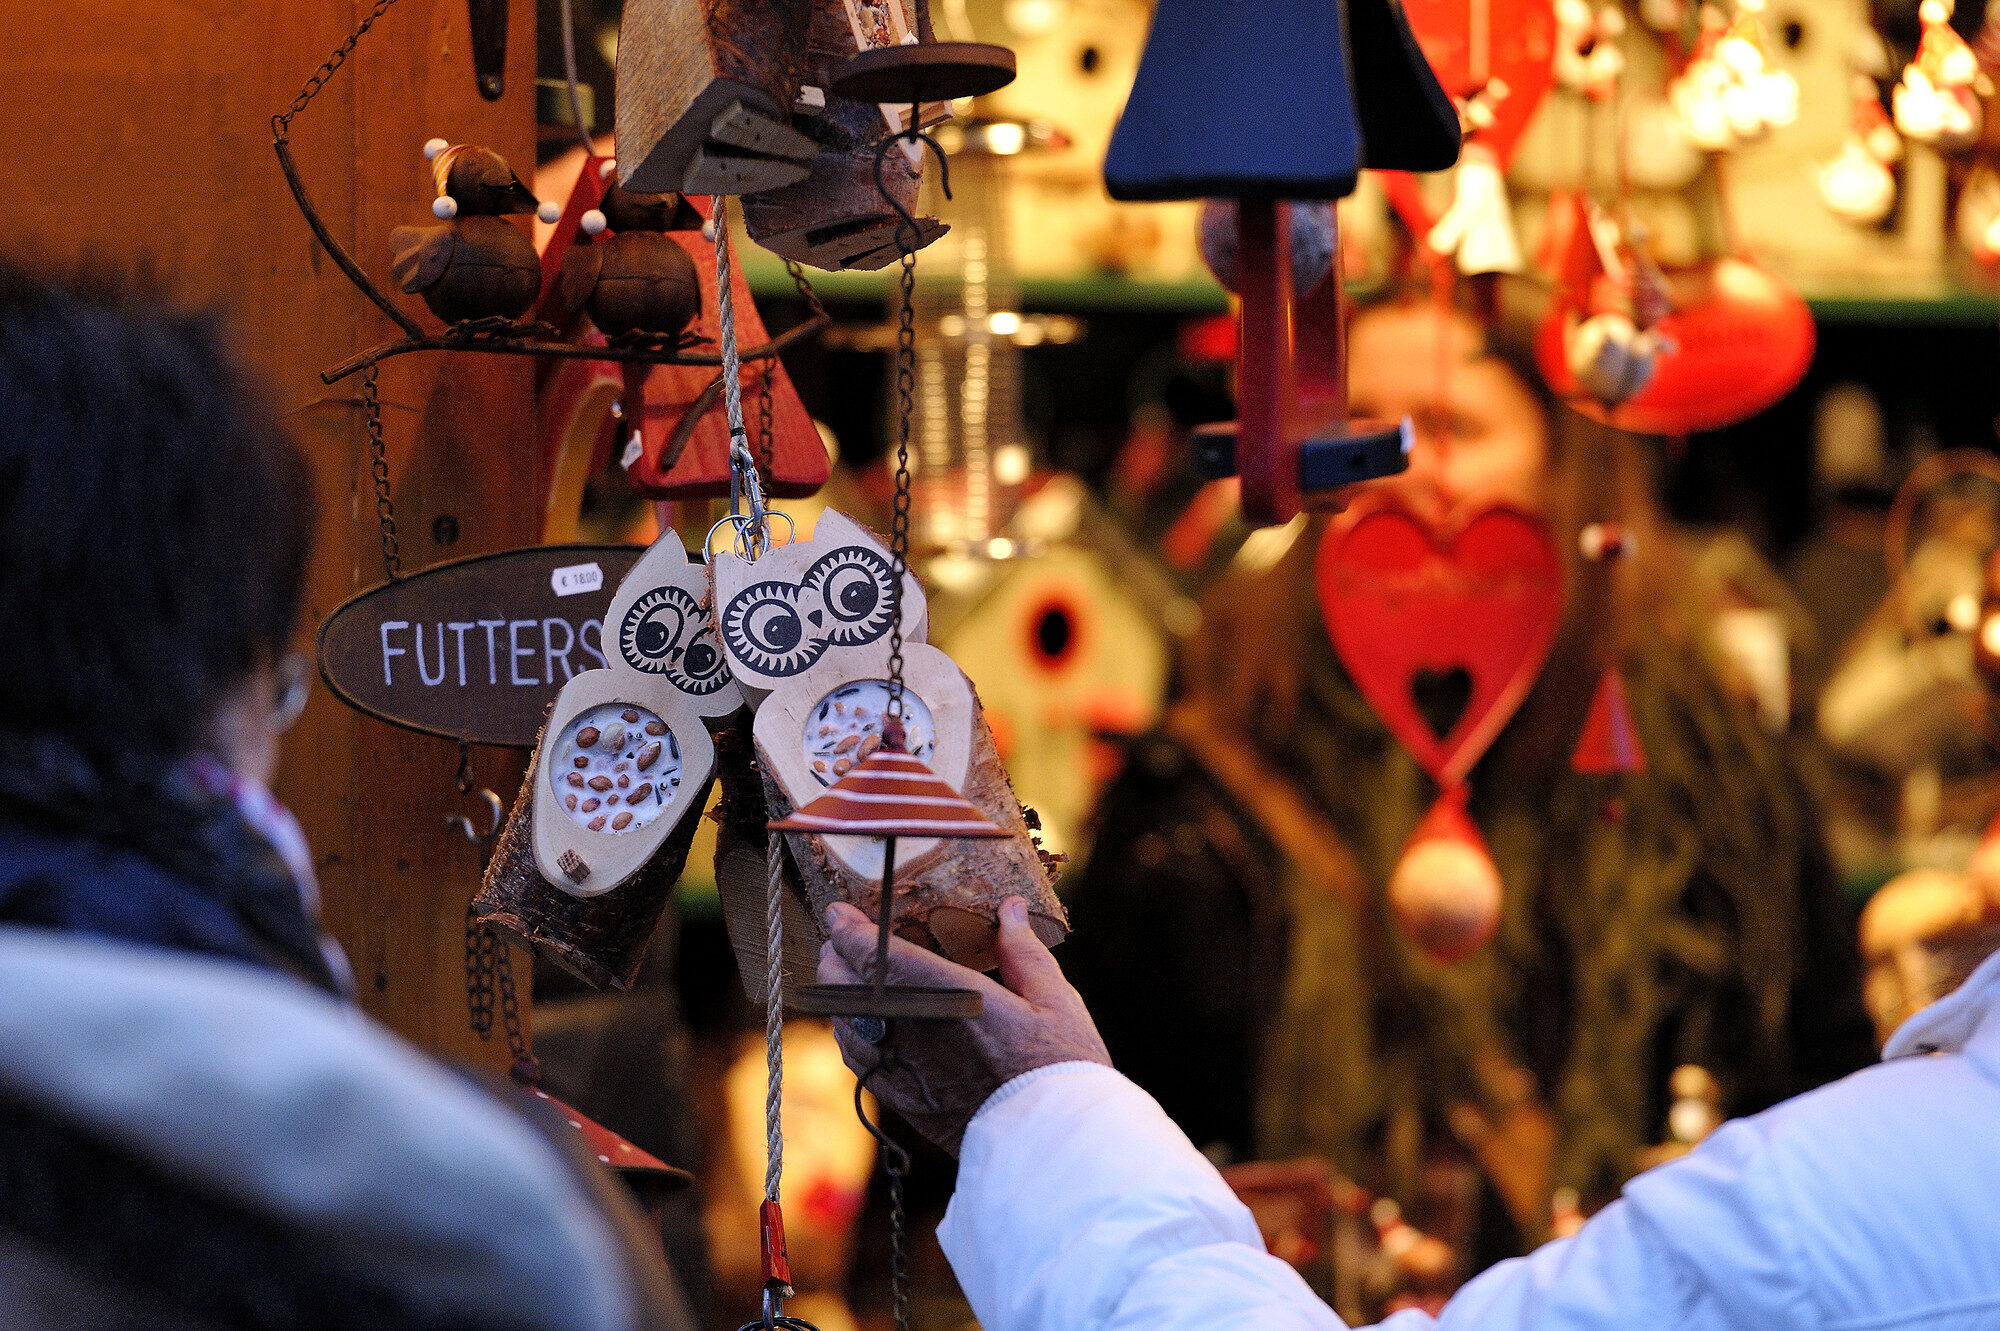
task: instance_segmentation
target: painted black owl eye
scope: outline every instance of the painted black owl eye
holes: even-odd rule
[[[797,674],[812,665],[824,651],[824,642],[810,638],[797,607],[800,588],[789,583],[767,582],[748,587],[731,600],[722,620],[723,639],[731,655],[757,674],[782,677]]]
[[[712,633],[705,628],[688,645],[666,672],[669,681],[685,693],[702,696],[715,692],[731,680],[722,652]]]
[[[662,586],[644,593],[627,612],[619,628],[618,642],[621,655],[635,669],[652,674],[666,674],[672,672],[682,640],[698,630],[702,617],[699,605],[691,594],[676,586]]]
[[[817,593],[826,613],[825,635],[828,643],[850,647],[872,642],[888,630],[893,611],[894,591],[893,568],[876,552],[862,546],[847,546],[835,550],[818,560],[807,573],[803,586]]]

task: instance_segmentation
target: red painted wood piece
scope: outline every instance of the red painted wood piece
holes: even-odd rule
[[[650,1176],[670,1185],[686,1186],[692,1183],[693,1175],[668,1164],[538,1087],[523,1086],[523,1091],[559,1114],[579,1133],[587,1150],[605,1167],[624,1173]]]
[[[1298,509],[1297,469],[1281,466],[1281,444],[1295,414],[1293,288],[1288,230],[1284,207],[1275,201],[1244,199],[1238,206],[1238,293],[1241,299],[1238,365],[1238,412],[1236,458],[1244,517],[1253,524],[1265,525],[1287,521]]]
[[[836,835],[936,837],[959,839],[1004,839],[1012,835],[994,823],[915,756],[886,747],[866,757],[819,796],[785,818],[767,824],[771,830]]]
[[[1506,166],[1536,109],[1552,86],[1556,28],[1553,0],[1405,0],[1404,12],[1443,89],[1460,104],[1498,79],[1507,88],[1504,96],[1488,98],[1494,121],[1474,135]]]
[[[1585,415],[1634,432],[1672,436],[1717,429],[1746,419],[1773,405],[1798,383],[1809,366],[1816,341],[1815,323],[1805,302],[1778,278],[1747,260],[1728,258],[1666,275],[1673,308],[1655,326],[1674,346],[1661,352],[1651,381],[1636,396],[1609,410],[1584,394],[1568,367],[1563,347],[1566,322],[1579,311],[1567,302],[1547,315],[1536,336],[1536,359],[1551,389]]]
[[[1331,276],[1301,299],[1294,290],[1287,206],[1270,200],[1243,199],[1238,206],[1237,290],[1241,302],[1238,335],[1238,412],[1235,457],[1244,519],[1257,526],[1287,522],[1306,505],[1300,478],[1300,446],[1310,434],[1347,423],[1342,282]],[[1340,253],[1337,223],[1332,248]]]
[[[541,294],[529,317],[559,328],[566,327],[570,318],[564,305],[559,279],[563,260],[569,249],[578,242],[583,213],[600,206],[610,183],[603,170],[612,159],[592,154],[587,157],[565,203],[563,211],[541,256],[542,278]]]
[[[1571,762],[1572,769],[1583,774],[1620,775],[1644,772],[1648,765],[1643,745],[1632,723],[1621,677],[1615,667],[1607,666],[1601,676],[1590,705]]]
[[[623,404],[628,411],[637,406],[643,453],[626,472],[635,490],[653,499],[726,498],[729,489],[728,430],[720,395],[704,414],[675,467],[662,468],[662,454],[681,419],[717,373],[712,366],[630,365],[610,369],[624,379]],[[826,481],[830,467],[819,434],[781,362],[772,377],[772,457],[766,491],[776,497],[799,498],[815,493]],[[594,155],[587,158],[542,257],[543,291],[532,317],[562,328],[569,321],[560,296],[559,275],[564,254],[579,240],[582,214],[600,205],[610,180],[602,171],[609,159]],[[720,346],[715,258],[712,244],[697,232],[667,233],[691,255],[702,285],[702,311],[688,332],[708,340],[702,348],[712,351]],[[769,337],[732,249],[732,282],[739,346],[754,347]],[[744,412],[754,451],[763,385],[763,362],[745,362],[742,375]],[[585,433],[583,422],[544,417],[544,452],[560,451],[562,435],[573,439]],[[611,366],[611,362],[555,362],[544,374],[561,374],[564,366]],[[688,202],[706,218],[712,214],[712,199],[691,195]],[[607,371],[579,368],[570,372],[579,382]]]
[[[1560,618],[1562,575],[1559,553],[1544,521],[1505,506],[1483,510],[1454,534],[1437,534],[1403,509],[1381,502],[1353,521],[1330,529],[1317,554],[1317,590],[1330,637],[1346,669],[1381,720],[1439,785],[1450,788],[1462,782],[1522,702],[1544,663]],[[1470,693],[1459,717],[1441,738],[1419,711],[1415,690],[1421,675],[1462,670],[1469,676]]]
[[[636,491],[656,499],[725,498],[729,492],[729,436],[724,404],[719,394],[697,424],[684,451],[671,470],[662,469],[663,452],[676,426],[717,373],[713,367],[654,366],[645,378],[639,422],[644,452],[627,473]],[[821,438],[781,362],[772,377],[772,457],[766,482],[767,495],[797,499],[813,494],[828,480],[829,464]],[[693,233],[668,233],[688,250],[703,284],[703,306],[689,332],[708,339],[706,350],[721,346],[715,260],[712,243]],[[768,335],[732,246],[732,289],[739,347],[762,345]],[[741,373],[743,411],[753,453],[759,452],[758,426],[765,362],[744,362]],[[711,199],[690,195],[690,203],[706,217],[713,211]]]
[[[790,1274],[782,1214],[779,1202],[768,1198],[760,1204],[760,1245],[765,1286],[788,1296],[792,1291],[792,1279]]]

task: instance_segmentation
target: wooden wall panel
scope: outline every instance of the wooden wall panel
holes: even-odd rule
[[[373,5],[282,0],[77,0],[58,16],[15,0],[0,0],[11,40],[0,47],[0,79],[10,92],[0,155],[16,188],[0,219],[0,248],[62,260],[88,253],[127,265],[147,258],[185,292],[235,309],[247,351],[270,372],[316,467],[323,514],[302,641],[324,613],[382,575],[361,413],[348,402],[359,379],[328,389],[316,372],[396,331],[329,263],[295,209],[270,146],[269,120]],[[505,1066],[504,1044],[473,1039],[465,1017],[461,918],[478,870],[475,850],[443,824],[446,814],[474,809],[455,789],[456,745],[405,733],[352,713],[320,691],[288,741],[278,791],[301,816],[318,855],[329,924],[351,951],[367,1009],[411,1038],[454,1055]],[[389,292],[388,233],[398,223],[427,221],[433,189],[420,146],[433,135],[491,145],[533,174],[534,4],[513,3],[505,97],[489,104],[475,90],[465,0],[399,0],[291,129],[295,154],[331,231]],[[380,380],[405,569],[535,539],[532,367],[525,359],[430,354],[389,362]],[[478,777],[511,800],[521,764],[512,754],[475,750]],[[448,549],[433,540],[433,520],[448,513],[460,530]]]

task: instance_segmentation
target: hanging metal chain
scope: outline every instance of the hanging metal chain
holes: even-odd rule
[[[465,966],[470,1027],[483,1041],[491,1038],[496,1005],[510,1052],[516,1064],[533,1063],[520,1016],[518,992],[512,965],[512,949],[491,928],[478,920],[475,907],[467,905],[465,944]]]
[[[397,0],[378,0],[371,12],[356,29],[308,79],[289,107],[273,118],[273,131],[280,139],[284,138],[292,120],[313,100],[333,74],[343,65],[359,41]]]
[[[826,310],[811,283],[801,263],[797,260],[787,259],[785,263],[785,270],[792,279],[798,295],[808,306],[811,316],[816,319],[825,319],[829,318]]]
[[[498,940],[478,918],[475,904],[468,902],[465,921],[465,971],[470,1027],[481,1040],[490,1039],[494,1015]]]
[[[490,1040],[496,1003],[518,1080],[525,1071],[528,1081],[534,1081],[535,1064],[523,1030],[512,962],[512,950],[496,931],[478,919],[475,904],[468,902],[465,920],[464,960],[470,1028],[483,1040]],[[446,822],[461,829],[479,850],[482,878],[501,830],[503,810],[497,795],[483,789],[479,792],[489,805],[491,824],[482,834],[462,815],[454,815]],[[477,783],[471,766],[469,741],[459,740],[460,763],[454,779],[460,794],[472,794]]]
[[[363,373],[361,395],[369,446],[382,553],[387,577],[393,582],[402,579],[400,551],[390,486],[376,366],[371,365]]]
[[[900,723],[904,716],[903,591],[908,565],[911,478],[909,466],[909,438],[914,405],[915,369],[914,289],[915,245],[914,226],[898,228],[899,245],[903,246],[900,275],[900,301],[896,361],[896,422],[897,436],[894,501],[891,530],[893,605],[889,663],[889,696],[885,716]]]
[[[895,1057],[893,1045],[884,1045],[882,1058],[857,1081],[854,1097],[855,1112],[863,1125],[876,1140],[882,1153],[884,1173],[887,1178],[891,1235],[892,1310],[896,1331],[909,1331],[912,1289],[907,1240],[907,1218],[904,1201],[905,1183],[911,1164],[907,1151],[876,1122],[869,1118],[863,1097],[869,1081],[878,1073],[889,1070]]]

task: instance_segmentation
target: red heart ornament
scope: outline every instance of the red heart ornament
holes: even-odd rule
[[[1544,319],[1536,338],[1536,360],[1550,388],[1584,415],[1633,432],[1672,436],[1717,429],[1747,419],[1777,402],[1799,382],[1810,364],[1816,341],[1814,321],[1806,303],[1779,279],[1749,261],[1728,258],[1666,275],[1673,308],[1655,327],[1673,346],[1660,352],[1652,378],[1642,390],[1612,410],[1584,394],[1565,356],[1565,334],[1571,320],[1582,316],[1573,303],[1557,307]]]
[[[1475,129],[1476,139],[1493,151],[1504,170],[1536,109],[1552,86],[1556,28],[1553,0],[1405,0],[1404,12],[1443,89],[1462,105],[1477,93],[1492,113],[1491,123]]]
[[[1376,714],[1436,782],[1448,789],[1461,783],[1526,697],[1550,649],[1561,613],[1562,569],[1556,546],[1543,520],[1512,508],[1494,507],[1477,513],[1447,540],[1401,508],[1386,505],[1365,512],[1349,525],[1331,528],[1318,551],[1315,584],[1335,651]],[[1463,707],[1441,736],[1426,719],[1417,696],[1420,681],[1462,671],[1470,682]]]

